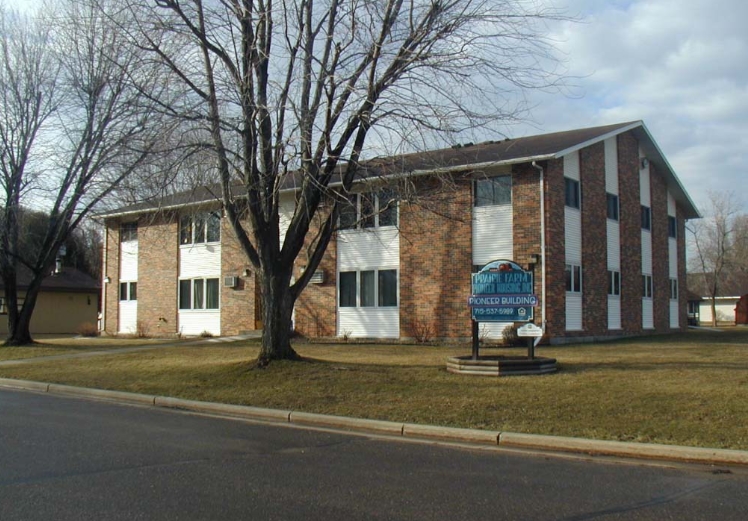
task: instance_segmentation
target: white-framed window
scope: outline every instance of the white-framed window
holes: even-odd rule
[[[137,282],[120,282],[119,289],[119,301],[133,301],[137,300]]]
[[[368,270],[340,272],[338,277],[339,287],[339,307],[398,307],[398,269],[380,269],[378,270]]]
[[[642,277],[642,296],[645,298],[652,298],[653,294],[652,276],[644,274]]]
[[[566,286],[566,291],[570,293],[582,293],[582,270],[581,266],[573,264],[566,264],[565,270]]]
[[[608,287],[608,295],[613,296],[621,296],[621,275],[620,271],[613,270],[609,270],[608,273],[609,282]]]
[[[678,280],[675,278],[670,278],[670,299],[673,300],[677,300],[678,298]]]
[[[136,221],[131,222],[125,222],[120,225],[120,242],[124,242],[137,241],[138,235],[138,225]]]
[[[474,183],[474,206],[478,207],[485,206],[490,206],[509,205],[512,201],[512,179],[511,175],[504,175],[500,176],[476,179]]]
[[[608,193],[606,194],[607,204],[607,218],[614,221],[619,221],[619,215],[620,211],[619,204],[619,199],[618,195]]]
[[[220,242],[220,223],[221,215],[219,210],[214,211],[196,213],[182,216],[180,220],[180,245]]]
[[[339,229],[345,229],[376,228],[394,226],[398,226],[398,207],[396,191],[384,189],[376,192],[348,195],[347,202],[342,204],[339,215]]]
[[[565,206],[576,209],[580,209],[581,205],[581,199],[580,182],[576,180],[566,177],[564,177],[565,185]]]
[[[216,310],[220,308],[220,286],[218,278],[195,278],[193,279],[181,279],[179,282],[179,310]]]

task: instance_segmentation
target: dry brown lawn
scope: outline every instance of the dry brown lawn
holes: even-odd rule
[[[328,344],[299,343],[295,346],[306,362],[275,362],[265,369],[251,369],[251,361],[257,354],[256,340],[239,344],[168,348],[80,360],[45,362],[17,368],[0,368],[1,376],[231,403],[406,422],[605,439],[741,449],[748,449],[748,329],[731,328],[719,333],[705,331],[604,343],[538,349],[538,355],[558,358],[560,371],[553,375],[497,378],[447,374],[444,363],[448,356],[469,353],[469,347],[430,347],[406,345]],[[484,354],[520,354],[516,349],[485,349]]]

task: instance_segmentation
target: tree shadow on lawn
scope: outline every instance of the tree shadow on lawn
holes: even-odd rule
[[[619,361],[601,362],[590,361],[574,362],[567,362],[559,361],[558,370],[570,374],[597,372],[609,372],[607,373],[634,371],[661,372],[676,371],[702,371],[706,370],[735,372],[745,374],[748,370],[748,362],[704,362],[700,361],[688,362],[681,361],[641,362],[623,362]]]

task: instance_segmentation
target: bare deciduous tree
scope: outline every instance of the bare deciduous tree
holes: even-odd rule
[[[748,270],[748,260],[745,255],[748,251],[748,217],[740,212],[741,206],[733,192],[718,192],[714,191],[709,193],[709,206],[705,216],[701,219],[689,222],[688,229],[691,234],[691,270],[703,278],[704,286],[707,290],[711,301],[712,325],[717,326],[716,299],[722,289],[719,285],[733,273]]]
[[[9,329],[6,345],[20,345],[32,342],[29,327],[42,279],[50,273],[59,249],[68,239],[71,233],[112,190],[134,170],[145,163],[154,149],[157,136],[153,115],[132,82],[133,78],[159,86],[149,71],[117,29],[115,22],[126,22],[115,10],[116,2],[59,0],[57,9],[40,11],[31,18],[4,9],[0,11],[3,32],[0,42],[4,56],[0,93],[2,98],[0,144],[3,219],[0,225],[0,269],[5,289]],[[23,251],[19,246],[19,226],[17,215],[23,203],[42,210],[49,217],[36,250]],[[24,265],[33,275],[20,308],[15,280],[19,265]]]
[[[260,276],[264,329],[259,363],[298,358],[290,343],[292,307],[322,259],[355,179],[372,133],[383,142],[394,140],[412,142],[425,131],[452,133],[518,118],[522,108],[513,95],[527,88],[552,86],[556,81],[552,48],[542,36],[544,22],[558,17],[557,11],[537,10],[535,2],[500,0],[283,0],[129,0],[128,7],[140,28],[131,38],[172,73],[170,103],[162,106],[163,113],[196,123],[211,138],[203,145],[211,149],[222,189],[222,205],[245,254]],[[284,238],[280,240],[279,192],[289,186],[297,187],[296,206]],[[293,281],[294,262],[304,250],[309,252],[304,273]]]

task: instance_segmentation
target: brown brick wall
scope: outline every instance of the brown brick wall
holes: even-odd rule
[[[119,221],[115,220],[108,220],[105,222],[106,230],[106,262],[104,268],[104,278],[108,277],[110,282],[103,284],[103,288],[105,303],[105,318],[104,330],[106,334],[115,335],[118,331],[118,293],[119,271]]]
[[[619,183],[621,282],[621,324],[624,334],[633,334],[640,333],[642,328],[641,281],[641,213],[639,151],[638,141],[630,132],[618,136],[618,165]]]
[[[320,284],[308,284],[297,300],[295,308],[295,330],[306,337],[331,337],[337,334],[337,320],[336,316],[337,302],[337,283],[336,279],[337,263],[337,238],[333,235],[324,256],[317,269],[324,272],[324,282]],[[301,273],[302,266],[306,265],[307,261],[303,249],[297,261],[295,271],[297,278]],[[308,236],[314,236],[321,225],[322,219],[326,214],[321,214],[316,217]]]
[[[664,179],[654,164],[650,163],[651,204],[652,220],[652,253],[653,305],[654,325],[656,332],[669,332],[669,256],[667,226],[667,190]]]
[[[550,160],[546,165],[545,177],[546,193],[545,211],[546,215],[546,273],[547,312],[546,332],[551,337],[564,336],[566,327],[565,314],[565,210],[564,159]]]
[[[255,309],[256,301],[255,296],[256,284],[254,270],[239,243],[228,219],[224,214],[221,225],[221,334],[227,336],[240,334],[242,332],[255,329]],[[238,285],[234,288],[224,287],[223,276],[238,276]]]
[[[468,180],[458,180],[454,187],[443,191],[433,184],[435,180],[419,180],[419,188],[422,192],[434,190],[424,203],[432,210],[426,210],[420,205],[403,203],[400,208],[400,319],[401,337],[414,337],[414,325],[424,325],[430,327],[435,337],[448,339],[469,338],[471,334],[471,325],[467,299],[470,293],[472,265],[471,243],[472,239],[472,183]]]
[[[583,336],[599,336],[608,334],[607,323],[607,226],[604,143],[601,142],[580,150],[580,177],[582,200],[582,285],[583,331],[576,334]]]
[[[177,334],[178,248],[178,219],[173,213],[159,214],[146,218],[141,218],[138,225],[138,329],[150,335],[159,336]]]
[[[513,207],[513,237],[514,261],[527,270],[532,259],[531,255],[541,255],[540,222],[540,196],[539,171],[530,164],[516,165],[513,171],[512,193]],[[535,268],[534,281],[534,291],[540,301],[534,311],[534,323],[542,325],[542,265],[539,261]]]

